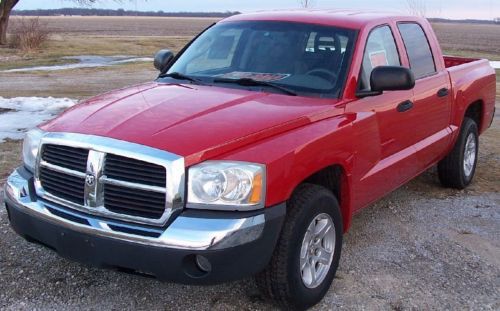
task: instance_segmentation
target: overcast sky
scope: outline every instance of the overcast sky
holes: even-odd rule
[[[192,11],[239,11],[246,12],[271,9],[298,8],[300,0],[134,0],[130,1],[126,0],[116,2],[111,0],[102,0],[92,7],[99,8],[115,9],[122,8],[129,10],[152,11],[161,10],[167,12]],[[475,19],[492,19],[500,16],[500,0],[413,0],[425,2],[429,17],[438,17],[462,19],[468,18]],[[406,0],[313,0],[315,8],[348,8],[406,12]],[[45,9],[77,6],[69,0],[21,0],[15,9]]]

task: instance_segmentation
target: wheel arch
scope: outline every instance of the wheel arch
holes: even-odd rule
[[[484,101],[481,99],[479,99],[468,104],[464,114],[464,120],[466,117],[470,118],[475,121],[480,132],[483,127],[484,117]],[[463,119],[462,122],[463,124]]]
[[[352,215],[351,202],[351,197],[349,177],[345,168],[340,164],[332,164],[313,173],[303,180],[299,182],[297,186],[294,188],[293,193],[301,185],[305,183],[318,185],[324,187],[333,193],[339,202],[340,210],[342,217],[343,229],[344,233],[348,230],[351,224]]]

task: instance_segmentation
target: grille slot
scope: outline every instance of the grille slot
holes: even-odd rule
[[[69,147],[65,146],[48,144],[43,146],[42,153],[42,159],[51,164],[77,171],[82,172],[86,172],[87,160],[89,151],[85,149]]]
[[[104,205],[107,210],[117,213],[147,218],[159,219],[163,215],[165,208],[165,194],[156,192],[133,189],[127,187],[105,184],[104,187]]]
[[[82,205],[84,204],[84,187],[85,182],[84,178],[77,177],[54,171],[44,167],[40,168],[39,176],[41,184],[45,191],[53,195],[74,203]]]
[[[166,181],[166,171],[164,167],[159,165],[154,164],[138,160],[110,154],[109,153],[106,157],[104,173],[108,178],[113,179],[130,182],[138,183],[151,186],[165,187]]]

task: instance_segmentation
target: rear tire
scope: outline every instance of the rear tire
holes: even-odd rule
[[[478,155],[478,127],[474,120],[467,117],[465,117],[461,128],[459,136],[451,152],[442,160],[438,164],[438,174],[440,181],[443,186],[459,189],[463,189],[468,186],[471,182],[475,173]]]
[[[339,205],[333,193],[321,186],[309,184],[302,184],[296,191],[288,203],[288,214],[283,227],[282,232],[270,263],[266,269],[256,276],[257,285],[263,293],[283,308],[304,310],[318,303],[325,296],[331,285],[338,266],[341,252],[343,228]]]

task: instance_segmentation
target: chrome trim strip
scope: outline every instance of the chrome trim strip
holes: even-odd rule
[[[204,218],[182,216],[178,216],[167,229],[152,230],[156,232],[160,231],[161,235],[157,238],[115,231],[109,227],[117,224],[116,221],[98,219],[88,215],[80,215],[42,200],[32,201],[27,193],[29,190],[28,181],[16,171],[8,177],[5,187],[5,201],[10,206],[35,217],[40,218],[62,227],[80,232],[127,242],[159,247],[189,250],[210,250],[223,249],[240,245],[253,241],[261,237],[265,226],[265,214],[260,214],[246,218],[232,219]],[[77,223],[51,213],[47,207],[53,208],[70,215],[79,217],[87,221],[89,225]],[[148,229],[138,225],[126,224],[125,226],[139,230],[147,231]]]
[[[99,178],[99,180],[103,183],[112,185],[121,186],[134,189],[156,192],[161,193],[165,193],[167,192],[165,188],[154,186],[149,186],[147,185],[130,182],[113,179],[109,178],[105,175]]]
[[[105,137],[71,133],[49,133],[44,134],[41,140],[35,171],[35,187],[37,195],[45,199],[89,214],[149,225],[162,226],[166,224],[170,216],[184,207],[185,169],[184,158],[172,153],[143,145]],[[115,182],[98,173],[101,159],[100,154],[115,154],[163,166],[166,170],[166,190],[160,187],[146,186],[147,190],[159,192],[159,188],[166,194],[165,213],[158,219],[146,218],[111,212],[104,207],[101,198],[101,189],[86,189],[86,194],[92,194],[92,198],[86,201],[86,206],[79,205],[57,197],[45,191],[41,185],[39,173],[40,166],[51,165],[41,159],[41,151],[44,144],[53,144],[86,149],[90,150],[87,172],[75,175],[75,171],[69,170],[52,165],[55,169],[65,169],[61,172],[84,178],[90,173],[97,173],[97,181],[103,177],[106,182]]]
[[[104,187],[101,183],[97,182],[101,177],[103,173],[104,160],[106,155],[105,153],[93,150],[89,150],[86,171],[86,176],[84,192],[84,206],[88,208],[94,208],[99,207],[104,205]]]
[[[40,166],[42,166],[54,171],[61,173],[62,173],[76,177],[83,178],[83,180],[86,176],[86,174],[85,173],[76,171],[59,166],[49,163],[43,160],[40,160]]]

